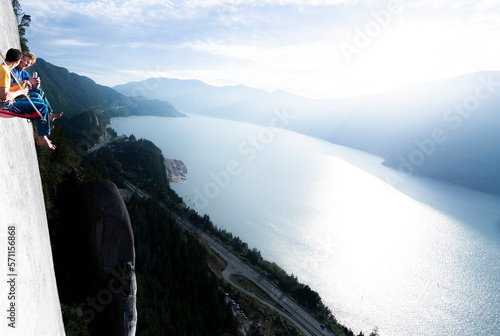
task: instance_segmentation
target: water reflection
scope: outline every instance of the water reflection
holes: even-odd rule
[[[363,330],[366,334],[377,325],[382,335],[494,335],[500,328],[500,293],[499,198],[415,177],[409,177],[394,186],[386,183],[387,168],[383,167],[379,158],[283,130],[250,163],[237,152],[238,145],[250,136],[259,132],[258,126],[193,116],[189,119],[166,119],[149,117],[117,119],[113,125],[117,131],[150,139],[160,147],[164,154],[180,158],[189,166],[189,184],[175,186],[176,191],[189,203],[193,198],[193,188],[202,189],[210,179],[210,172],[219,172],[231,160],[237,161],[242,169],[204,210],[218,226],[227,229],[261,251],[264,258],[274,261],[318,292],[339,320],[355,331]]]

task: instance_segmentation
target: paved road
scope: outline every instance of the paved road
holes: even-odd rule
[[[211,249],[227,262],[228,266],[223,272],[224,279],[229,282],[247,294],[257,299],[267,306],[273,309],[291,322],[306,335],[335,335],[330,329],[322,327],[322,323],[312,316],[294,301],[250,266],[221,244],[206,234],[199,228],[195,226],[183,217],[171,212],[171,213],[178,223],[190,230],[200,234],[207,242]],[[230,279],[231,274],[240,275],[250,280],[260,287],[265,293],[282,307],[278,307],[242,287]],[[137,192],[139,196],[148,198],[149,196],[140,190],[127,180],[125,183],[130,190]]]
[[[90,155],[90,153],[94,153],[100,149],[101,148],[108,145],[110,143],[125,137],[123,136],[111,137],[109,133],[108,132],[106,139],[102,142],[95,145],[87,151]]]
[[[139,189],[135,186],[129,181],[128,180],[124,180],[124,184],[125,184],[127,188],[133,192],[136,192],[140,197],[148,199],[150,198],[150,196]]]
[[[223,273],[224,279],[249,295],[257,299],[267,306],[273,309],[291,322],[306,335],[335,335],[330,329],[320,326],[323,324],[307,312],[273,284],[238,257],[224,246],[206,234],[199,228],[195,226],[182,217],[172,212],[171,213],[177,222],[186,228],[197,233],[203,237],[213,251],[226,261],[228,265]],[[244,277],[250,280],[260,287],[265,293],[282,307],[278,307],[242,287],[231,279],[231,274],[236,274]],[[128,181],[125,181],[126,186],[141,197],[149,198],[150,197]]]
[[[335,335],[330,329],[321,327],[322,323],[311,315],[263,276],[221,244],[190,223],[185,219],[176,214],[173,214],[178,223],[189,229],[198,233],[206,240],[211,249],[227,262],[228,266],[223,273],[224,279],[249,295],[257,299],[289,320],[306,335]],[[230,279],[231,274],[240,275],[252,281],[264,291],[270,297],[282,307],[277,307],[260,297],[248,291]]]

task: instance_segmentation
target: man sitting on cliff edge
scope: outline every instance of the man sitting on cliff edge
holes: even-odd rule
[[[47,106],[49,110],[49,122],[53,123],[52,122],[56,119],[62,116],[63,112],[56,114],[54,113],[50,104],[44,93],[40,88],[41,81],[39,77],[31,77],[26,69],[31,66],[35,64],[37,57],[31,52],[27,51],[23,53],[21,61],[18,66],[13,69],[14,74],[20,82],[29,82],[31,88],[28,93],[30,98],[40,98]],[[16,97],[16,102],[20,99],[27,99],[25,95],[20,97]],[[15,86],[17,84],[14,78],[12,78],[12,86]]]
[[[18,86],[11,87],[11,78],[10,71],[20,64],[23,54],[19,49],[8,49],[5,59],[5,64],[0,65],[0,100],[2,104],[11,103],[23,114],[29,114],[35,111],[35,110],[28,99],[23,99],[14,102],[14,98],[20,95],[24,95],[24,90]],[[37,133],[37,145],[53,150],[57,147],[46,137],[50,134],[49,110],[45,103],[41,99],[33,97],[31,101],[47,122],[34,121]]]

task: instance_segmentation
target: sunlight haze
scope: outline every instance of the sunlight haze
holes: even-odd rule
[[[140,0],[107,1],[21,0],[21,7],[33,19],[26,33],[31,51],[48,61],[108,86],[155,77],[201,80],[211,85],[221,86],[241,84],[270,91],[279,89],[312,98],[336,98],[377,93],[415,82],[439,80],[477,71],[500,69],[496,56],[500,53],[500,45],[494,42],[500,38],[500,11],[495,2],[466,0],[416,1],[392,0],[388,1],[294,0],[272,1],[162,1]]]

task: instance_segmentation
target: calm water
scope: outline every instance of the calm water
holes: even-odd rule
[[[500,198],[424,179],[400,176],[395,172],[381,166],[379,158],[281,129],[192,115],[188,118],[133,117],[116,119],[112,125],[117,132],[151,140],[163,151],[164,156],[183,160],[189,171],[187,185],[171,184],[187,204],[202,214],[207,213],[215,224],[230,231],[261,251],[264,258],[274,261],[318,292],[337,318],[356,333],[363,330],[367,335],[376,325],[382,335],[500,335]]]

